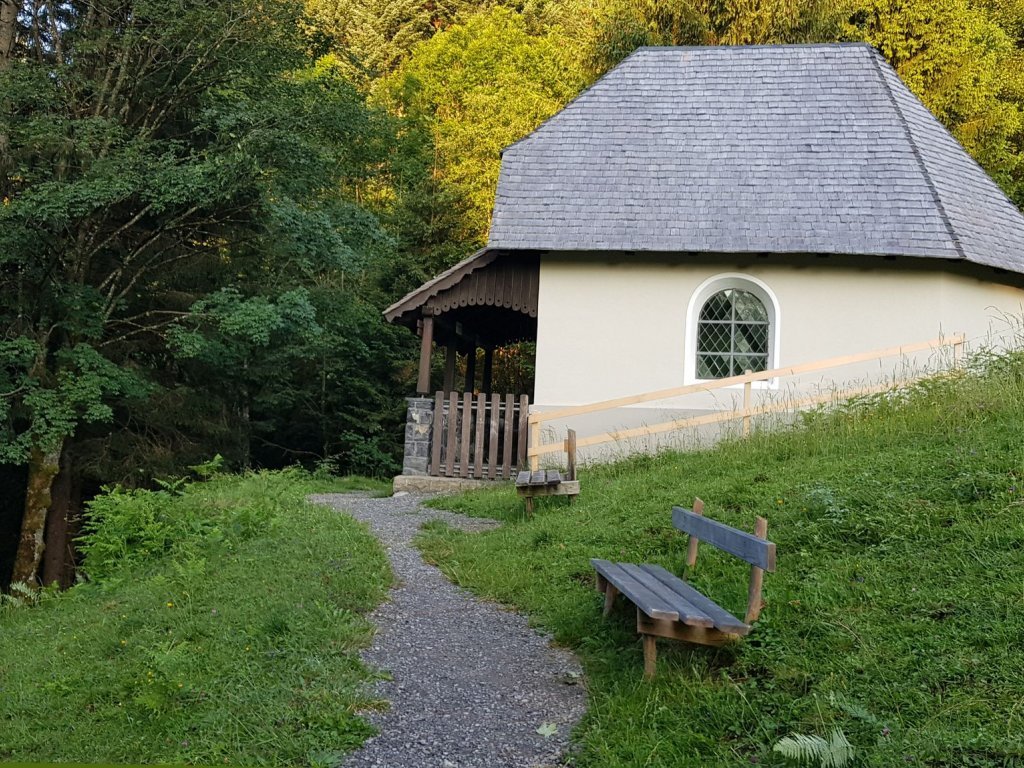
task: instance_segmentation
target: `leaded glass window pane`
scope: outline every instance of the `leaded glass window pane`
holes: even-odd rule
[[[707,300],[701,310],[698,324],[697,345],[697,377],[704,379],[714,379],[740,375],[746,370],[757,372],[766,370],[768,366],[769,321],[767,312],[762,302],[750,292],[735,289],[726,289],[715,294]]]

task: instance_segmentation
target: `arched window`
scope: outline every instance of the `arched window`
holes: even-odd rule
[[[720,273],[707,278],[691,294],[686,313],[686,336],[684,362],[684,380],[686,384],[741,375],[744,370],[761,371],[780,367],[780,342],[781,312],[778,299],[772,289],[759,278],[741,273]],[[777,380],[754,382],[754,388],[775,388]]]
[[[755,372],[767,370],[769,366],[769,344],[770,322],[769,315],[762,301],[752,293],[738,288],[726,288],[711,295],[705,302],[700,312],[697,331],[696,360],[696,376],[701,379],[715,379],[741,375],[748,369]]]

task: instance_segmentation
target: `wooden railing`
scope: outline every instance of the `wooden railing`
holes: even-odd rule
[[[542,425],[546,422],[638,404],[675,398],[697,393],[705,393],[739,385],[743,385],[743,407],[738,409],[725,410],[701,416],[681,418],[652,425],[609,432],[578,438],[577,447],[584,447],[738,419],[743,420],[743,433],[748,434],[752,417],[805,408],[833,400],[880,392],[912,381],[913,377],[900,382],[891,382],[752,407],[752,383],[788,377],[929,350],[952,346],[954,364],[962,357],[965,335],[957,334],[949,337],[941,337],[929,341],[816,361],[788,367],[756,372],[678,387],[530,414],[528,419],[530,434],[528,454],[531,470],[539,469],[539,456],[562,451],[562,441],[542,444]]]
[[[428,475],[439,476],[484,479],[507,479],[513,477],[518,468],[526,465],[528,402],[528,395],[453,393],[436,392],[435,398]]]

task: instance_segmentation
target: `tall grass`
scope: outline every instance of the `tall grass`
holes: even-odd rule
[[[978,356],[966,370],[926,380],[898,393],[873,396],[805,415],[796,426],[727,442],[707,451],[637,457],[584,472],[577,505],[546,501],[532,520],[525,520],[511,489],[471,493],[441,503],[460,512],[504,518],[508,524],[495,531],[470,535],[433,524],[421,536],[421,549],[457,582],[485,596],[519,607],[583,657],[590,680],[590,709],[578,732],[580,766],[789,765],[773,747],[792,733],[828,738],[837,727],[851,741],[857,765],[1003,766],[1024,764],[1024,389],[1024,357]],[[751,637],[733,646],[716,650],[660,641],[659,678],[643,684],[641,651],[632,614],[624,610],[602,621],[589,558],[659,563],[678,571],[685,556],[685,538],[671,527],[669,509],[699,496],[707,502],[706,515],[749,530],[757,514],[769,518],[769,537],[778,544],[778,572],[765,577],[766,608]],[[718,602],[741,614],[748,572],[745,564],[703,546],[693,584]]]
[[[24,761],[294,765],[330,765],[372,733],[356,710],[377,704],[366,700],[362,685],[371,675],[356,654],[373,632],[363,615],[383,598],[391,577],[386,556],[374,538],[355,520],[303,501],[306,493],[333,488],[298,471],[227,477],[159,492],[111,492],[92,503],[85,569],[93,580],[63,594],[44,596],[38,605],[0,608],[0,759]]]

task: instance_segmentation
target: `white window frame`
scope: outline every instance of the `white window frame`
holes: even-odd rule
[[[780,368],[781,314],[778,299],[770,287],[760,279],[740,273],[721,273],[708,278],[698,286],[691,296],[686,313],[686,334],[684,354],[684,384],[712,383],[720,379],[699,379],[696,374],[697,340],[700,313],[709,297],[721,291],[731,289],[747,291],[758,298],[763,304],[768,315],[768,351],[767,370]],[[774,378],[764,381],[753,382],[752,387],[760,389],[777,389],[779,380]],[[733,384],[731,388],[743,386]]]

